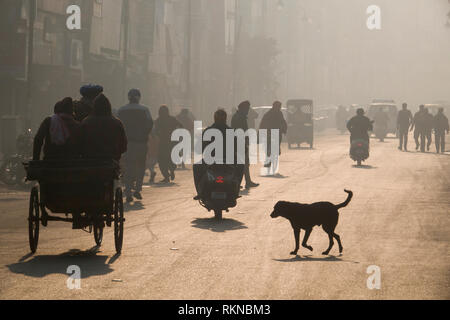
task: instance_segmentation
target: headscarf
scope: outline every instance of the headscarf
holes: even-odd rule
[[[166,105],[162,105],[159,110],[159,117],[161,118],[165,118],[169,116],[169,110],[167,106]]]
[[[51,118],[50,130],[50,134],[51,142],[59,146],[64,145],[67,141],[70,136],[70,132],[65,122],[66,119],[73,119],[73,103],[72,98],[68,97],[60,101],[55,105],[55,114]]]
[[[109,100],[104,94],[101,94],[97,96],[97,97],[94,101],[93,114],[96,116],[111,116],[112,114],[112,109],[111,104]]]
[[[86,98],[90,100],[94,100],[99,94],[103,92],[103,87],[99,85],[87,84],[89,85],[85,85],[80,88],[80,92],[81,96]]]

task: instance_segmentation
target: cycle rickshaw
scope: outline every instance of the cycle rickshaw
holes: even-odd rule
[[[288,114],[287,118],[288,126],[288,130],[287,137],[289,150],[293,144],[296,144],[299,148],[302,143],[308,143],[311,149],[313,148],[314,138],[314,130],[313,107],[313,100],[289,100],[287,103]]]
[[[96,245],[101,246],[103,238],[103,230],[105,225],[110,228],[114,222],[114,235],[116,252],[121,253],[123,241],[124,217],[122,189],[117,183],[120,176],[120,168],[119,163],[113,160],[47,160],[45,161],[31,161],[24,164],[27,174],[27,179],[31,181],[38,181],[37,185],[32,188],[30,197],[28,222],[29,232],[29,243],[32,254],[36,252],[38,245],[40,224],[46,228],[48,221],[74,222],[74,229],[81,229],[93,233]],[[55,216],[48,214],[46,209],[50,210]]]

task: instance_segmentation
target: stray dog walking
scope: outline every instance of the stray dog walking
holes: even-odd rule
[[[276,204],[271,215],[272,218],[283,217],[289,220],[294,231],[296,245],[295,250],[291,252],[291,255],[297,255],[299,248],[300,231],[302,228],[306,232],[301,245],[313,252],[313,248],[307,244],[308,240],[313,228],[316,226],[322,226],[323,230],[329,235],[329,247],[321,254],[328,255],[334,244],[333,237],[337,240],[339,247],[339,252],[342,253],[343,247],[339,236],[334,232],[338,223],[339,215],[338,209],[348,206],[353,196],[353,192],[348,190],[344,191],[349,194],[347,200],[341,204],[335,205],[329,202],[320,202],[309,204],[305,204],[281,201]]]

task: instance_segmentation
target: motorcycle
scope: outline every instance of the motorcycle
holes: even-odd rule
[[[31,152],[33,144],[33,140],[32,133],[31,129],[27,129],[23,134],[19,135],[16,142],[17,148],[18,153],[13,155],[7,156],[4,159],[0,168],[0,180],[6,184],[11,186],[16,185],[26,185],[26,173],[22,164],[31,160]]]
[[[357,166],[361,166],[362,162],[368,159],[369,157],[369,142],[363,139],[356,139],[352,141],[350,151],[350,156],[352,160],[357,161]]]
[[[387,136],[388,130],[387,126],[381,125],[375,125],[375,129],[374,131],[376,138],[377,138],[381,141],[379,142],[384,142],[384,140]]]
[[[193,199],[200,201],[198,202],[209,211],[207,212],[214,211],[215,219],[222,220],[222,212],[224,211],[229,212],[229,208],[234,208],[237,204],[237,200],[239,197],[240,185],[243,174],[243,166],[239,165],[213,165],[204,167],[198,166],[194,166],[194,178],[200,181],[195,181],[197,188],[198,196]],[[195,174],[200,170],[204,170],[203,174],[197,175]]]

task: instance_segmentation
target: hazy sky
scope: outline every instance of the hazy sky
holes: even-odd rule
[[[283,57],[286,53],[286,49],[282,47],[280,59],[282,81],[280,92],[288,97],[299,96],[311,97],[323,103],[367,103],[374,98],[393,98],[400,102],[404,100],[413,103],[425,103],[437,100],[450,100],[450,28],[445,26],[450,5],[446,0],[293,0],[290,5],[297,6],[298,16],[291,23],[292,32],[284,39],[280,38],[279,42],[293,42],[292,59],[287,65]],[[369,15],[365,12],[370,5],[377,5],[381,10],[381,30],[368,30],[366,22]]]

